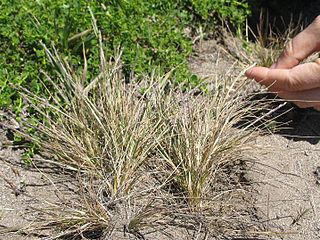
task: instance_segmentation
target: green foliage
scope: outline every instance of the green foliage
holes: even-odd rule
[[[249,5],[246,1],[236,0],[215,0],[217,1],[211,0],[190,0],[193,8],[196,14],[205,20],[207,20],[211,17],[218,16],[222,18],[222,19],[226,19],[230,21],[238,27],[244,24],[246,18],[250,13]]]
[[[16,85],[24,87],[35,93],[43,93],[43,87],[40,82],[43,77],[40,70],[53,74],[53,70],[48,62],[40,42],[50,46],[52,42],[57,46],[59,52],[63,54],[78,72],[77,66],[82,66],[84,46],[89,65],[88,80],[99,71],[99,59],[96,39],[92,27],[92,20],[89,9],[94,13],[98,27],[103,31],[103,36],[108,42],[110,56],[120,45],[123,50],[123,62],[126,76],[134,74],[138,77],[145,73],[150,73],[156,66],[161,73],[172,71],[174,80],[179,83],[186,82],[188,86],[193,86],[198,84],[200,80],[196,77],[191,75],[187,66],[187,58],[192,50],[192,40],[184,34],[185,28],[206,22],[208,24],[218,17],[228,20],[239,28],[249,13],[247,2],[239,0],[138,0],[109,0],[97,1],[75,0],[0,0],[0,42],[2,50],[0,54],[0,107],[11,107],[18,114],[23,106],[23,102],[12,86]]]

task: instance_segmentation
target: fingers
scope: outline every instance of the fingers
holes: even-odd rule
[[[314,89],[306,90],[302,91],[290,92],[279,92],[278,95],[280,97],[287,100],[291,101],[301,108],[307,108],[311,107],[316,108],[320,108],[320,88],[316,88]]]
[[[274,66],[274,68],[283,69],[289,69],[297,65],[304,59],[313,53],[320,50],[320,14],[305,30],[301,32],[294,38],[290,41]]]
[[[263,85],[269,88],[270,91],[277,91],[275,92],[284,91],[289,91],[287,92],[296,91],[301,91],[320,87],[320,58],[314,62],[299,65],[291,69],[271,69],[263,67],[255,67],[250,69],[245,73],[247,77],[253,79]]]
[[[315,52],[320,51],[320,14],[307,28],[296,36],[286,47],[275,64],[271,68],[257,67],[250,69],[246,72],[246,76],[266,86],[271,91],[278,92],[279,96],[283,98],[294,102],[298,106],[302,108],[312,107],[315,109],[320,111],[320,59],[317,59],[315,62],[299,65],[301,61],[310,55]]]

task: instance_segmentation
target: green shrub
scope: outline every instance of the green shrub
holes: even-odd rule
[[[173,70],[172,77],[178,83],[185,82],[190,86],[198,84],[199,79],[191,75],[187,66],[187,58],[192,50],[192,41],[184,33],[185,28],[212,22],[218,17],[228,20],[236,26],[240,28],[249,12],[247,2],[239,0],[149,0],[109,0],[97,1],[75,0],[0,0],[0,42],[2,50],[0,56],[0,107],[13,106],[13,110],[18,114],[24,104],[10,83],[24,87],[34,92],[40,92],[43,88],[40,83],[43,78],[40,71],[53,72],[47,61],[44,51],[40,44],[40,40],[49,47],[52,41],[61,53],[72,62],[73,67],[77,72],[77,66],[82,65],[83,57],[83,45],[87,56],[91,75],[99,71],[99,59],[96,39],[94,35],[89,8],[91,9],[104,36],[108,43],[110,56],[120,45],[123,50],[123,62],[126,76],[134,74],[138,77],[143,73],[150,73],[156,66],[161,73]],[[92,77],[88,75],[88,81]]]

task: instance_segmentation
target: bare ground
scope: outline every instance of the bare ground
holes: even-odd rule
[[[31,225],[34,219],[33,213],[27,214],[31,209],[31,207],[39,206],[40,202],[35,198],[35,196],[39,197],[45,195],[50,195],[48,182],[45,181],[40,172],[29,169],[24,166],[21,161],[21,150],[14,150],[10,147],[11,143],[7,140],[6,135],[7,131],[2,128],[0,134],[1,138],[0,157],[0,238],[1,240],[10,239],[39,239],[35,236],[25,235],[23,229]],[[9,230],[13,233],[1,233],[5,230]],[[18,229],[21,234],[14,234]]]
[[[20,240],[25,239],[29,240],[38,239],[45,239],[44,237],[50,235],[50,228],[42,231],[32,230],[43,219],[43,215],[40,210],[48,209],[62,197],[69,198],[72,194],[73,190],[71,186],[73,181],[67,175],[59,174],[56,169],[51,166],[34,166],[23,161],[23,150],[13,146],[11,130],[8,130],[15,121],[10,117],[1,122],[0,129],[0,240]]]

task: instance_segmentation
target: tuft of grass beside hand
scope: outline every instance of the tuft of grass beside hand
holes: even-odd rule
[[[245,196],[245,187],[237,182],[232,184],[231,174],[227,174],[237,162],[241,161],[245,150],[252,147],[252,139],[257,134],[248,127],[241,129],[235,128],[236,124],[251,114],[255,106],[248,103],[240,90],[244,83],[241,75],[236,79],[220,78],[216,84],[217,88],[205,94],[196,94],[194,90],[187,91],[170,82],[170,73],[162,76],[154,72],[139,82],[131,81],[127,83],[124,75],[120,52],[110,59],[107,59],[101,33],[95,28],[96,36],[100,44],[100,65],[99,74],[92,79],[88,79],[86,60],[82,72],[75,72],[69,64],[56,51],[52,52],[45,48],[50,61],[59,71],[57,79],[46,78],[55,87],[53,91],[48,90],[47,98],[36,95],[25,89],[21,89],[23,97],[44,121],[26,124],[25,129],[34,128],[31,135],[30,131],[20,132],[39,145],[42,153],[50,158],[45,161],[70,171],[77,181],[79,190],[72,200],[53,204],[51,208],[42,210],[46,215],[47,222],[41,224],[41,229],[54,227],[59,237],[82,236],[93,234],[108,236],[124,232],[139,237],[151,234],[151,230],[166,236],[167,232],[162,227],[184,231],[191,230],[203,234],[213,236],[231,234],[237,229],[250,231],[250,223],[246,224],[248,213],[238,208],[234,203]]]

